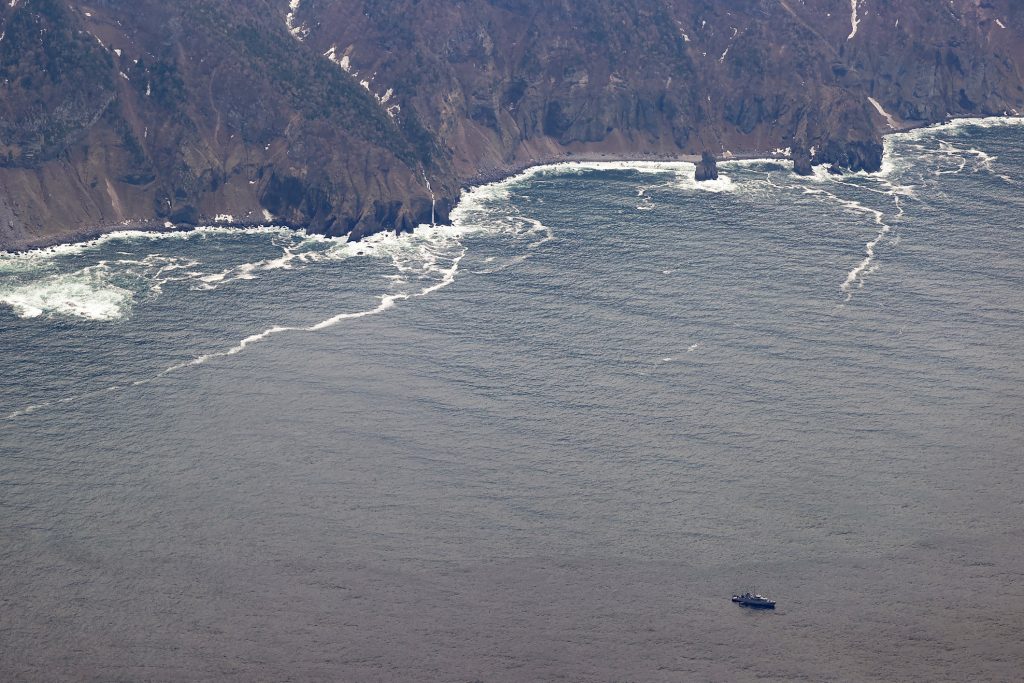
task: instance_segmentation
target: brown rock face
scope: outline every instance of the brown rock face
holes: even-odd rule
[[[809,176],[813,173],[811,152],[806,147],[801,145],[793,148],[791,158],[793,162],[794,173],[804,176]]]
[[[695,174],[695,180],[699,182],[713,180],[717,180],[719,176],[717,168],[717,163],[715,157],[706,151],[702,152],[701,159],[696,165]]]
[[[855,19],[848,1],[676,0],[301,0],[295,9],[288,0],[20,0],[0,7],[0,247],[19,248],[127,226],[202,223],[227,213],[239,224],[277,222],[354,239],[381,230],[407,230],[430,219],[432,196],[442,222],[463,185],[544,161],[580,157],[679,158],[695,155],[761,154],[789,147],[797,173],[809,173],[812,164],[827,164],[839,170],[878,170],[882,133],[962,115],[1014,114],[1024,109],[1020,67],[1024,60],[1024,7],[1013,0],[897,0],[865,6]]]

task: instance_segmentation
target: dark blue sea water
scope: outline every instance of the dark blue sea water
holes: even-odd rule
[[[724,163],[722,180],[697,187],[689,164],[590,164],[538,169],[464,197],[453,226],[350,245],[273,228],[244,232],[213,228],[172,235],[119,234],[92,243],[0,258],[0,680],[387,680],[472,681],[1020,680],[1024,651],[1024,127],[990,119],[891,136],[882,175],[798,178],[781,162]],[[755,613],[730,603],[731,593],[756,589],[779,600],[775,613]]]

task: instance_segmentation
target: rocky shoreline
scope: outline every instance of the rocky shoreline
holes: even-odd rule
[[[717,165],[734,161],[747,161],[758,160],[794,163],[794,172],[801,176],[814,173],[809,154],[785,156],[766,150],[752,150],[733,153],[726,157],[717,158],[710,155],[641,153],[631,154],[594,152],[551,154],[519,163],[481,170],[460,185],[463,192],[477,187],[503,181],[537,167],[577,163],[614,163],[649,162],[694,164],[698,181],[717,178]],[[279,226],[298,231],[308,230],[310,226],[282,221],[205,221],[201,220],[194,224],[169,224],[165,221],[125,221],[115,225],[101,226],[14,244],[0,250],[12,253],[40,250],[67,244],[76,244],[97,239],[109,234],[124,231],[139,231],[155,233],[189,232],[203,227],[216,227],[242,230],[262,227]],[[918,122],[911,124],[904,122],[896,129],[885,135],[907,132],[912,130],[951,123],[964,118],[959,117],[936,123]],[[832,169],[828,161],[819,161],[813,165],[830,167],[830,172],[842,172]],[[338,235],[333,238],[360,241],[347,235]],[[389,228],[365,234],[360,237],[394,230]],[[446,212],[439,224],[450,224]],[[808,170],[801,173],[801,167],[805,163]],[[450,208],[454,209],[458,202],[457,197]]]
[[[727,4],[685,0],[568,0],[562,3],[430,2],[394,0],[367,12],[357,0],[322,3],[276,0],[197,0],[187,3],[135,0],[131,3],[49,0],[0,4],[0,80],[7,85],[0,103],[0,249],[29,249],[127,229],[161,231],[199,225],[289,225],[318,234],[355,240],[385,230],[404,232],[435,219],[442,224],[464,188],[498,180],[539,164],[612,161],[687,161],[700,167],[699,177],[712,179],[723,159],[791,157],[797,174],[823,163],[836,172],[880,170],[883,134],[911,124],[1024,110],[1024,18],[1009,0],[885,3],[862,15],[852,35],[848,19],[819,3],[767,3],[757,13],[736,13]]]

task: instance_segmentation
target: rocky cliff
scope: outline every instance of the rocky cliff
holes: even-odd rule
[[[838,170],[878,170],[884,132],[959,116],[1024,112],[1024,5],[1010,0],[403,0],[16,0],[0,7],[0,247],[21,248],[129,226],[160,228],[218,221],[242,224],[277,222],[353,239],[383,229],[406,230],[435,216],[444,221],[462,186],[537,162],[581,157],[682,158],[707,152],[720,158],[733,154],[791,156],[799,173],[821,163]]]

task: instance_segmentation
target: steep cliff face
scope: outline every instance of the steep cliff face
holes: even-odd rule
[[[962,116],[1024,112],[1020,64],[1024,63],[1024,7],[1012,0],[814,0],[313,0],[91,0],[16,0],[0,7],[0,247],[21,247],[129,225],[154,227],[226,220],[238,223],[282,222],[353,239],[383,229],[406,230],[434,215],[444,221],[461,185],[540,161],[603,155],[622,157],[752,154],[791,156],[799,172],[819,163],[852,170],[876,170],[881,162],[881,135],[892,129]]]
[[[1022,108],[1019,7],[1011,2],[835,0],[600,0],[551,2],[500,0],[438,4],[403,0],[354,3],[305,0],[297,13],[309,43],[346,57],[350,70],[372,76],[371,87],[392,89],[405,110],[412,109],[447,143],[455,169],[465,177],[491,166],[502,168],[545,157],[598,152],[645,155],[768,153],[776,149],[814,150],[812,161],[858,170],[879,168],[882,133],[893,128],[942,120],[950,116],[1006,113]]]
[[[100,0],[87,4],[42,0],[22,0],[3,8],[2,64],[4,97],[0,99],[0,246],[22,247],[125,226],[158,227],[206,222],[285,223],[332,235],[371,233],[385,228],[407,230],[431,217],[431,195],[425,170],[437,174],[431,137],[411,135],[355,80],[290,36],[277,4],[254,1],[232,3],[215,0],[165,3],[154,0]],[[441,194],[455,196],[457,183],[436,181]]]

